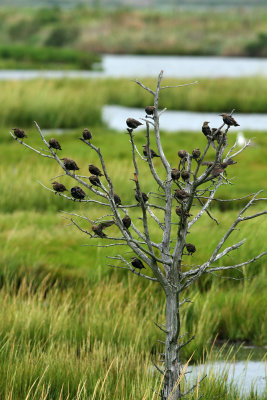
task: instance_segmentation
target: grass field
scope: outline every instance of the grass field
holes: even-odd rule
[[[48,8],[6,9],[2,7],[0,15],[0,23],[1,44],[9,45],[22,44],[26,42],[41,49],[46,46],[73,48],[89,53],[136,54],[196,55],[247,56],[257,56],[261,57],[267,55],[266,37],[266,29],[267,13],[266,8],[262,9],[239,8],[222,10],[207,9],[199,10],[159,11],[151,8],[146,10],[129,10],[125,9],[113,10],[95,10],[84,7],[78,7],[70,9]]]

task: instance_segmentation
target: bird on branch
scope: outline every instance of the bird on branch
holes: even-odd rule
[[[62,150],[61,146],[57,140],[53,138],[52,137],[49,141],[49,147],[52,148],[56,149],[57,150]]]
[[[195,148],[194,150],[193,148],[192,155],[193,159],[197,160],[200,156],[201,154],[201,152],[199,148]]]
[[[142,192],[141,191],[141,195],[144,203],[148,201],[149,199],[149,198],[146,193]],[[133,189],[135,190],[135,199],[139,202],[140,202],[140,198],[138,194],[137,189]]]
[[[204,121],[202,127],[202,132],[206,137],[210,137],[212,136],[211,134],[211,130],[208,124],[210,123],[208,121]]]
[[[77,199],[81,201],[86,195],[86,194],[81,187],[77,186],[71,188],[71,194],[74,199]]]
[[[103,175],[99,168],[92,164],[89,164],[89,172],[93,175],[99,176],[103,176]]]
[[[188,218],[189,217],[193,215],[191,214],[187,211],[182,209],[181,207],[177,205],[176,208],[176,210],[175,211],[178,216],[182,216],[182,215]]]
[[[225,113],[221,113],[223,114],[218,114],[223,117],[223,122],[229,126],[240,126],[232,116]]]
[[[15,136],[16,136],[16,138],[22,139],[27,138],[27,136],[24,131],[25,130],[23,130],[19,128],[12,128],[13,131]]]
[[[92,176],[89,176],[89,180],[91,184],[95,186],[100,186],[101,188],[101,183],[98,177],[99,176],[94,175],[90,175]]]
[[[143,263],[140,259],[136,257],[132,257],[131,259],[131,263],[134,268],[137,269],[142,270],[140,269],[145,269],[145,267]]]
[[[120,196],[118,194],[114,193],[114,201],[116,205],[121,205],[122,204]]]
[[[131,129],[136,129],[138,126],[143,125],[143,124],[139,122],[139,121],[133,118],[127,118],[126,122],[127,126]]]
[[[181,177],[185,182],[189,180],[190,176],[190,172],[186,170],[182,170],[181,173]]]
[[[92,133],[88,130],[90,129],[85,128],[82,133],[83,137],[85,140],[89,140],[92,139]]]
[[[177,189],[179,188],[175,189],[174,193],[174,197],[179,200],[183,200],[190,197],[190,195],[185,191],[181,189]]]
[[[71,170],[75,172],[77,170],[79,170],[79,168],[74,160],[65,157],[65,158],[60,159],[63,160],[64,165],[67,170]]]
[[[104,238],[108,236],[102,231],[105,229],[108,227],[109,227],[114,224],[114,221],[107,221],[97,224],[93,224],[92,227],[92,231],[98,236],[102,238]]]
[[[122,220],[123,224],[127,230],[131,225],[131,218],[127,215],[126,214]]]
[[[53,182],[52,183],[54,192],[55,190],[55,195],[58,191],[58,193],[62,192],[67,191],[66,187],[62,184],[56,181],[55,181]]]
[[[171,173],[171,177],[173,181],[179,180],[180,176],[180,171],[176,168],[172,168]]]
[[[150,157],[152,158],[157,157],[161,157],[152,149],[150,149]],[[142,148],[143,146],[143,153],[145,157],[148,157],[147,145],[143,145]]]
[[[146,115],[147,113],[146,118],[147,116],[148,115],[154,115],[155,109],[155,107],[153,106],[147,106],[145,109]]]
[[[194,245],[190,243],[186,243],[185,246],[189,254],[190,255],[191,255],[196,252],[196,248],[195,245]]]

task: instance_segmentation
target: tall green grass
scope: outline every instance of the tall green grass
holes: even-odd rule
[[[20,125],[24,127],[32,127],[32,121],[36,119],[42,128],[76,128],[85,125],[91,126],[101,124],[101,110],[104,104],[116,104],[131,107],[139,107],[144,108],[153,101],[152,97],[135,83],[127,79],[96,79],[92,80],[78,79],[71,79],[49,80],[38,79],[29,81],[0,81],[1,98],[0,103],[0,126],[9,126]],[[171,110],[183,110],[209,112],[228,112],[235,108],[237,113],[266,113],[266,101],[267,79],[258,77],[252,78],[228,79],[201,79],[197,85],[162,91],[160,102],[160,108],[166,107]],[[163,85],[176,85],[186,82],[176,79],[165,79]],[[155,87],[155,79],[144,79],[144,83],[150,87]],[[218,116],[218,125],[221,120]]]

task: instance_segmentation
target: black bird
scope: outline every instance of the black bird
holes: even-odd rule
[[[60,159],[63,160],[65,168],[68,170],[72,170],[74,171],[79,170],[79,168],[74,160],[65,157],[65,158]]]
[[[128,127],[132,129],[136,129],[139,126],[144,124],[141,123],[137,120],[133,118],[127,118],[126,123]]]
[[[174,197],[179,200],[183,200],[190,197],[190,196],[186,191],[179,189],[175,189],[174,193]]]
[[[114,201],[116,205],[121,205],[122,204],[120,196],[118,194],[114,193]]]
[[[172,168],[171,175],[172,180],[179,180],[180,176],[180,171],[176,168]]]
[[[98,177],[99,176],[94,175],[90,175],[92,176],[89,176],[90,183],[95,186],[101,186],[101,183]]]
[[[183,215],[188,218],[189,217],[193,215],[191,214],[187,211],[186,210],[182,210],[182,208],[181,207],[177,205],[176,207],[176,211],[175,209],[177,215],[179,216]]]
[[[215,139],[219,145],[223,134],[223,130],[222,132],[221,130],[216,128],[212,128],[211,130],[212,134],[212,138],[213,142]]]
[[[195,160],[199,158],[201,154],[201,152],[199,148],[195,148],[194,150],[193,148],[192,155],[193,159],[195,159]]]
[[[93,175],[99,176],[103,176],[103,175],[99,168],[92,164],[89,164],[89,172]]]
[[[62,192],[67,191],[66,187],[62,184],[56,181],[55,180],[52,184],[53,186],[53,190],[56,192]]]
[[[150,157],[152,158],[157,157],[161,157],[152,149],[150,149]],[[143,145],[142,148],[143,146],[143,153],[146,158],[148,156],[147,145]]]
[[[149,198],[146,193],[142,192],[141,191],[142,198],[144,202],[144,203],[148,201],[149,199]],[[139,202],[140,202],[140,198],[139,198],[137,190],[135,188],[135,199]]]
[[[106,237],[107,236],[103,231],[103,229],[105,229],[110,226],[114,224],[114,221],[107,221],[97,224],[93,224],[92,227],[92,231],[98,236],[102,238]]]
[[[187,156],[187,152],[184,150],[179,150],[178,153],[178,157],[180,157],[182,159],[186,157]]]
[[[89,140],[92,139],[92,133],[88,130],[90,129],[85,128],[82,133],[83,137],[85,140]]]
[[[207,137],[207,136],[211,136],[211,130],[208,124],[210,123],[208,121],[204,121],[202,126],[202,130],[203,134]]]
[[[223,120],[223,122],[229,126],[240,126],[232,116],[225,113],[223,113],[219,115],[222,116]]]
[[[224,169],[221,164],[218,163],[217,165],[216,163],[211,173],[212,176],[215,177],[219,176],[220,174],[224,172]]]
[[[13,131],[15,136],[16,136],[16,138],[22,139],[27,138],[27,136],[24,131],[25,130],[23,130],[19,128],[12,128]]]
[[[57,150],[62,150],[62,149],[59,143],[56,139],[52,138],[49,141],[49,147],[52,148],[56,149]]]
[[[149,115],[154,115],[155,107],[153,106],[147,106],[145,109],[146,114]]]
[[[131,218],[127,215],[126,214],[122,220],[123,224],[127,230],[131,225]]]
[[[74,199],[83,200],[86,195],[86,194],[81,187],[77,186],[71,188],[71,194]]]
[[[131,259],[131,263],[133,267],[138,269],[140,270],[145,268],[145,267],[142,261],[136,257],[132,257]]]
[[[189,254],[191,255],[196,252],[196,248],[195,245],[191,244],[192,243],[189,243],[185,244],[185,246]]]
[[[181,176],[184,181],[188,181],[190,177],[190,172],[185,170],[182,170],[181,172]]]

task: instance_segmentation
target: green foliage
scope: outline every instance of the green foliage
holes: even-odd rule
[[[44,44],[47,46],[60,47],[68,45],[75,41],[79,35],[79,31],[78,27],[63,26],[60,26],[53,28],[46,40]]]
[[[266,57],[267,55],[267,33],[265,32],[260,32],[259,34],[258,32],[257,38],[253,41],[247,44],[246,47],[247,54],[250,56],[255,56]]]

